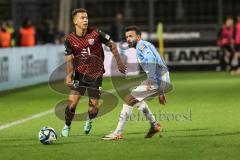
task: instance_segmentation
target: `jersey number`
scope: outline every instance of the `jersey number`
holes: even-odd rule
[[[89,47],[87,47],[88,56],[89,55],[91,55],[91,52]]]

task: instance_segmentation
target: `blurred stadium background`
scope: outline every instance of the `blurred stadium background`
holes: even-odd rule
[[[125,26],[132,25],[139,25],[144,32],[143,38],[152,41],[158,48],[158,41],[156,35],[158,23],[163,23],[163,33],[166,60],[171,69],[184,70],[207,69],[215,70],[221,56],[218,48],[198,48],[201,47],[216,47],[218,35],[218,33],[225,19],[230,16],[234,18],[238,17],[240,6],[240,2],[236,0],[222,1],[224,0],[204,0],[200,1],[182,0],[71,0],[67,1],[63,0],[43,0],[39,1],[35,0],[0,0],[0,23],[3,24],[7,23],[9,29],[12,34],[12,41],[11,46],[21,46],[19,31],[26,19],[31,20],[36,30],[36,45],[49,44],[62,44],[64,40],[64,35],[72,31],[73,27],[71,21],[71,10],[80,7],[86,8],[89,12],[90,22],[90,26],[97,26],[104,31],[112,35],[115,41],[122,40],[116,35],[120,35],[121,25]],[[194,47],[191,53],[181,53],[184,52],[191,52],[187,49],[183,49],[177,50],[176,47]],[[186,67],[192,64],[193,67]],[[122,21],[118,23],[115,21]]]
[[[54,28],[68,32],[70,28],[62,28],[61,23],[68,23],[70,18],[69,13],[72,9],[80,7],[86,8],[89,12],[89,16],[91,19],[90,24],[99,26],[105,30],[111,29],[109,27],[114,21],[115,15],[118,11],[124,13],[126,25],[130,25],[132,24],[141,26],[142,29],[149,32],[155,32],[157,22],[163,22],[165,26],[166,31],[203,31],[212,33],[216,32],[216,30],[222,23],[225,16],[236,16],[239,12],[239,8],[240,2],[237,0],[222,1],[224,0],[210,0],[212,1],[204,0],[200,1],[182,0],[104,0],[72,0],[68,1],[60,0],[43,0],[39,1],[35,0],[1,0],[0,17],[1,20],[13,20],[15,27],[19,27],[24,18],[31,18],[36,26],[40,26],[42,21],[48,20],[52,21]]]
[[[11,33],[11,43],[6,47],[0,47],[0,159],[40,159],[44,158],[55,159],[117,159],[158,159],[162,158],[169,159],[239,159],[240,134],[239,121],[239,97],[240,83],[239,76],[231,76],[228,69],[219,69],[223,53],[217,43],[219,30],[228,16],[235,18],[240,14],[240,0],[234,0],[92,0],[0,0],[0,21],[1,29]],[[68,96],[53,91],[47,84],[50,78],[55,81],[64,78],[65,74],[63,66],[64,48],[63,44],[65,35],[71,32],[73,28],[71,21],[71,11],[78,7],[87,8],[90,26],[96,26],[113,37],[116,42],[122,41],[122,30],[125,25],[139,25],[143,31],[143,38],[153,43],[158,48],[160,43],[158,37],[162,32],[164,47],[163,56],[171,72],[171,78],[175,89],[168,94],[168,102],[165,108],[159,108],[156,99],[148,102],[155,113],[165,113],[165,115],[187,115],[187,121],[162,119],[165,129],[163,138],[155,137],[147,142],[142,138],[148,127],[146,122],[140,122],[130,121],[126,129],[126,140],[115,143],[101,142],[99,138],[114,128],[117,122],[122,103],[120,98],[117,108],[105,116],[97,118],[92,135],[86,137],[82,132],[83,122],[75,122],[72,132],[72,137],[58,140],[56,144],[50,147],[40,145],[37,139],[37,133],[41,127],[48,124],[60,132],[63,122],[54,115],[53,109],[56,104]],[[20,38],[20,30],[27,19],[32,21],[32,26],[36,29],[35,43],[28,46],[21,46]],[[111,65],[111,56],[106,48],[105,64],[107,76],[103,84],[103,90],[113,90],[113,85],[109,77]],[[119,53],[127,55],[128,62],[135,63],[137,58],[126,52],[119,44]],[[79,112],[85,112],[87,104],[85,99],[79,108]],[[136,72],[136,68],[128,67]],[[59,86],[64,86],[62,82]]]

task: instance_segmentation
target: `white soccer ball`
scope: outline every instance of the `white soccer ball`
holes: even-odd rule
[[[54,129],[50,127],[45,126],[45,127],[42,128],[39,132],[39,141],[43,144],[50,144],[54,143],[57,139],[57,135]]]

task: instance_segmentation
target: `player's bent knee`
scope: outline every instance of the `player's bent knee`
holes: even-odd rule
[[[79,94],[70,94],[68,99],[69,101],[69,105],[72,106],[77,106],[78,103],[81,97]]]
[[[80,96],[70,96],[69,99],[69,105],[72,106],[77,106],[80,99]]]
[[[76,107],[78,103],[78,101],[72,101],[70,99],[68,104],[70,104],[68,105],[72,107]]]
[[[128,96],[125,96],[124,100],[127,105],[133,106],[137,103],[140,102],[136,99],[134,99],[136,98],[131,95],[126,95]]]
[[[130,99],[129,95],[128,95],[124,97],[124,102],[129,105],[130,103]]]
[[[98,107],[99,103],[100,102],[96,99],[90,99],[89,102],[89,106],[96,107]]]

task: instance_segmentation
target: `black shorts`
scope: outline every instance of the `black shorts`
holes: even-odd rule
[[[240,45],[238,44],[236,45],[235,46],[235,51],[239,52],[240,50]]]
[[[232,54],[234,53],[234,49],[230,46],[228,45],[223,46],[221,47],[225,55],[226,52],[230,52],[228,53]]]
[[[80,73],[75,73],[74,75],[74,79],[73,86],[72,90],[78,91],[80,95],[85,95],[89,97],[90,98],[99,99],[101,95],[102,78],[103,77],[94,79],[87,77],[89,76],[84,75]],[[87,94],[85,94],[85,93],[87,89]]]

